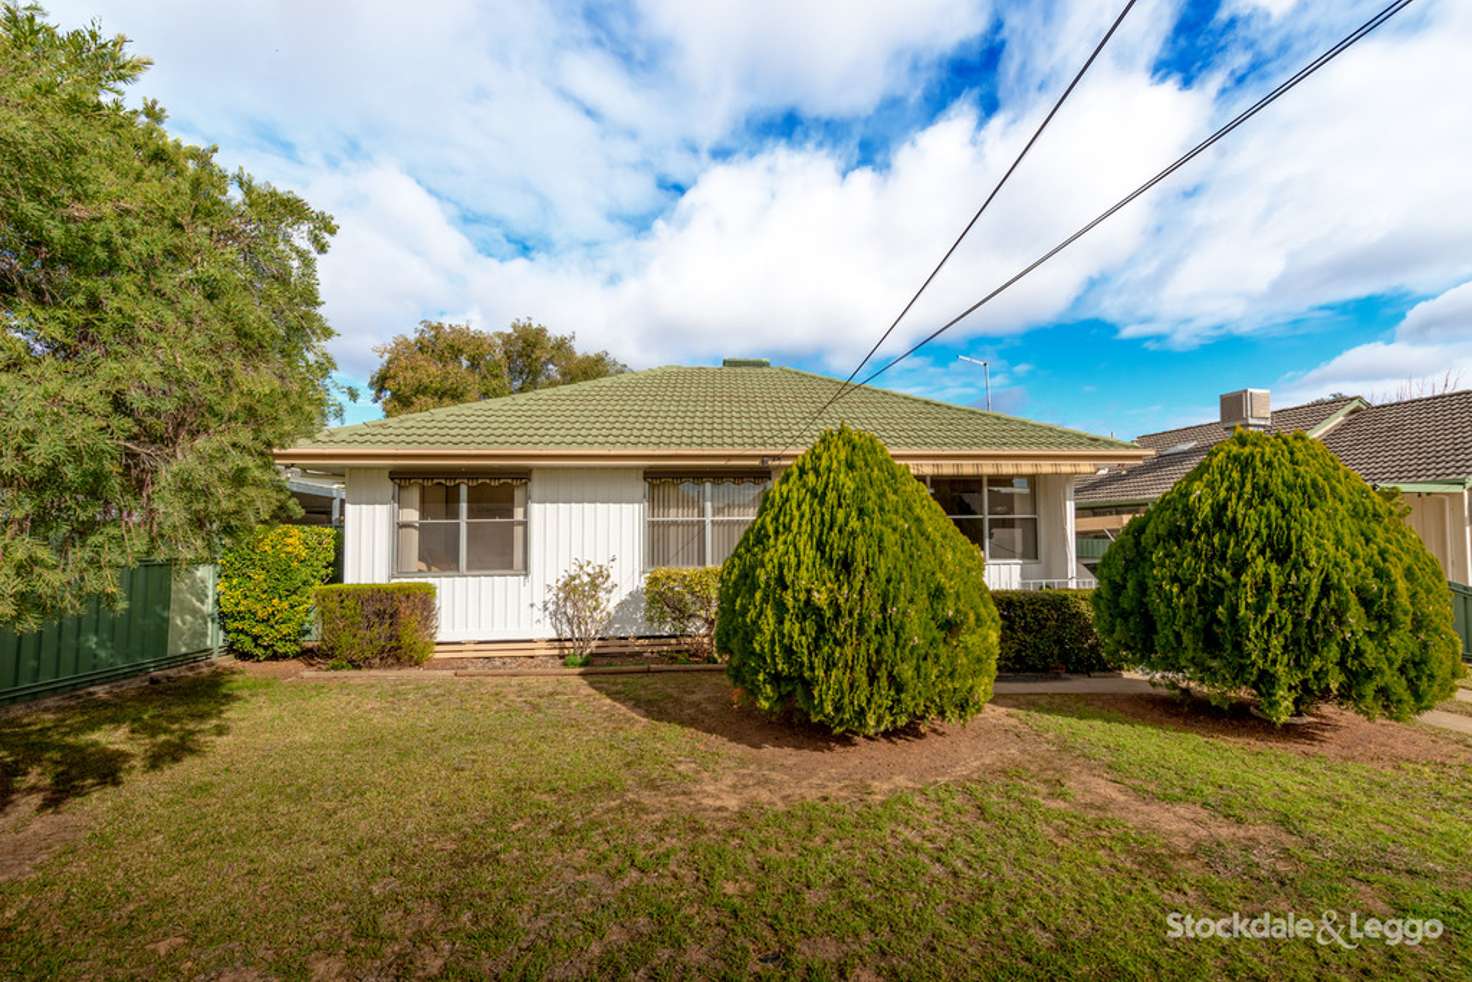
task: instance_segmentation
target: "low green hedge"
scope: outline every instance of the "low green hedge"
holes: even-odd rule
[[[223,552],[219,565],[218,603],[221,624],[232,652],[238,657],[255,660],[298,656],[311,621],[314,588],[326,581],[332,571],[338,534],[335,529],[294,525],[264,526]]]
[[[1044,590],[1040,591],[994,590],[991,595],[1001,617],[1001,631],[998,673],[1035,673],[1055,671],[1078,673],[1109,671],[1119,668],[1106,658],[1094,627],[1092,590]]]
[[[342,584],[319,587],[315,595],[320,627],[320,653],[333,664],[342,667],[362,668],[394,664],[421,664],[433,654],[437,624],[436,592],[433,584],[422,582],[398,582],[382,584]]]

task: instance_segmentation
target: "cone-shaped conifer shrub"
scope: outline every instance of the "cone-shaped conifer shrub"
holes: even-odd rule
[[[1265,716],[1278,723],[1323,701],[1338,701],[1369,717],[1406,718],[1449,696],[1460,658],[1447,583],[1439,565],[1404,519],[1404,507],[1393,497],[1376,492],[1317,441],[1300,434],[1276,435],[1239,431],[1215,449],[1142,516],[1131,521],[1099,565],[1095,620],[1104,646],[1116,657],[1221,697],[1250,689]]]
[[[983,553],[957,530],[919,481],[893,459],[876,436],[847,428],[823,433],[766,494],[758,514],[722,570],[716,644],[729,655],[729,677],[764,711],[794,711],[839,733],[875,734],[931,718],[959,720],[977,713],[992,695],[999,641],[999,619],[983,579]]]

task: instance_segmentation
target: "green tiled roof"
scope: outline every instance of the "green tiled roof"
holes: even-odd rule
[[[1133,445],[1091,434],[873,388],[860,388],[849,393],[802,433],[795,430],[833,394],[839,380],[780,367],[663,367],[349,426],[326,429],[302,446],[353,449],[526,449],[777,450],[808,445],[821,430],[843,423],[876,433],[890,448],[917,450],[1121,450]]]

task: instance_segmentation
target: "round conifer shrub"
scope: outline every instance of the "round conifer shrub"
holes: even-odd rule
[[[991,697],[999,643],[999,618],[984,581],[983,553],[957,530],[917,479],[872,434],[845,428],[825,432],[775,483],[721,573],[716,646],[729,657],[728,676],[761,709],[771,712],[793,711],[838,733],[874,735],[926,719],[961,720],[976,714]]]
[[[1249,691],[1265,716],[1278,723],[1324,702],[1339,702],[1370,718],[1407,718],[1450,696],[1459,662],[1459,640],[1453,629],[1450,591],[1439,565],[1404,519],[1405,510],[1396,497],[1375,491],[1318,442],[1300,434],[1281,435],[1239,431],[1216,448],[1142,516],[1131,521],[1100,563],[1095,597],[1097,630],[1108,653],[1178,683],[1192,683],[1219,700]]]

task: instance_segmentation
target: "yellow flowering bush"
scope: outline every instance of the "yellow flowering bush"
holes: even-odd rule
[[[262,527],[226,552],[221,559],[218,591],[220,618],[230,648],[238,657],[256,660],[292,657],[299,654],[314,613],[313,590],[331,575],[338,532],[329,528],[289,525]]]

